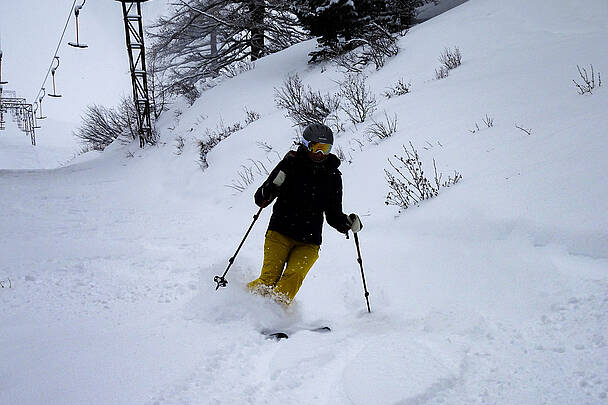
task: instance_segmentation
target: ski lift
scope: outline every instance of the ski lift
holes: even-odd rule
[[[3,81],[2,78],[2,59],[3,53],[1,49],[0,50],[0,85],[3,85],[8,83],[7,81]]]
[[[42,127],[38,125],[37,121],[38,117],[36,117],[36,114],[39,107],[37,106],[39,106],[37,101],[36,100],[33,104],[33,127],[34,129],[38,129]]]
[[[4,116],[2,110],[2,96],[3,88],[1,84],[0,85],[0,130],[6,129],[5,128],[4,123],[5,125]]]
[[[59,61],[59,57],[55,55],[55,59],[57,63],[57,65],[52,68],[51,72],[52,76],[53,92],[52,94],[48,94],[49,97],[59,98],[63,96],[61,95],[56,93],[55,79],[55,75],[56,71],[59,66],[60,62]]]
[[[46,92],[44,87],[42,88],[43,94],[43,95],[39,97],[39,101],[40,111],[40,116],[36,118],[38,119],[41,120],[48,118],[45,116],[43,116],[42,109],[42,103],[44,96],[45,98]]]
[[[88,47],[88,45],[79,42],[79,17],[80,11],[83,7],[86,2],[86,0],[84,0],[82,4],[83,5],[78,5],[76,6],[74,11],[76,23],[76,42],[70,42],[67,44],[73,47],[83,49]]]

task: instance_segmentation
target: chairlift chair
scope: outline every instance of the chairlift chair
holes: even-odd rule
[[[83,7],[86,2],[86,0],[84,0],[82,4],[83,5],[78,5],[76,6],[74,11],[76,24],[76,42],[70,42],[67,44],[73,47],[83,49],[88,47],[88,45],[79,42],[79,17],[80,11]]]
[[[62,95],[56,93],[55,76],[56,71],[59,66],[60,62],[59,61],[59,57],[55,55],[55,59],[57,63],[57,65],[52,68],[51,72],[52,76],[53,92],[52,94],[48,94],[49,97],[58,98],[62,97]]]

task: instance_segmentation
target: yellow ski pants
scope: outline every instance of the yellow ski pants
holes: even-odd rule
[[[264,247],[264,258],[260,276],[247,285],[252,292],[264,295],[272,295],[277,302],[289,305],[294,298],[308,272],[319,257],[320,245],[302,243],[275,231],[269,230],[266,235]]]

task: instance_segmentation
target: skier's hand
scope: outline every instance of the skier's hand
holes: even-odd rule
[[[255,194],[254,198],[255,202],[259,207],[264,208],[271,204],[278,194],[280,186],[282,185],[285,180],[286,176],[285,172],[279,171],[274,178],[270,182],[269,180],[262,185]]]
[[[363,227],[363,226],[359,217],[357,214],[351,213],[347,218],[347,223],[353,233],[358,233]]]
[[[259,207],[264,208],[271,204],[275,197],[275,195],[272,190],[270,186],[266,186],[260,188],[258,192],[256,192],[255,197],[255,202]]]

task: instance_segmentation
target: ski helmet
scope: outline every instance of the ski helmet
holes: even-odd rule
[[[333,145],[333,133],[331,129],[327,126],[323,124],[319,123],[315,123],[307,125],[303,132],[303,138],[308,142],[315,142],[328,144]]]

